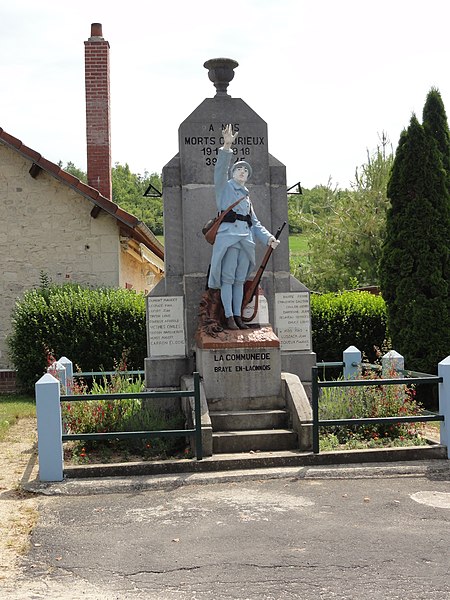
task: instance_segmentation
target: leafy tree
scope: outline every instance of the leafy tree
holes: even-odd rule
[[[303,230],[303,225],[301,221],[301,201],[302,195],[296,194],[288,196],[288,215],[289,233],[292,234],[301,233]]]
[[[309,260],[306,264],[298,266],[296,274],[301,281],[315,291],[335,291],[363,285],[378,284],[378,267],[385,230],[386,211],[389,205],[386,193],[386,187],[393,160],[393,155],[387,137],[383,134],[379,145],[373,154],[367,153],[367,162],[355,170],[355,180],[351,190],[332,189],[331,183],[316,189],[320,196],[301,216],[309,231]]]
[[[408,367],[421,372],[435,372],[437,363],[450,353],[450,245],[449,194],[441,154],[435,141],[413,114],[408,129],[401,134],[387,191],[392,205],[387,214],[387,234],[383,248],[380,273],[382,293],[387,305],[389,330],[393,347],[404,356]]]
[[[327,185],[318,185],[311,189],[303,188],[302,194],[291,194],[288,198],[288,210],[289,232],[293,234],[314,229],[317,219],[320,219],[322,215],[329,212],[330,204],[330,196],[338,192],[332,189],[332,184],[330,179]]]
[[[161,177],[155,173],[150,174],[146,172],[142,175],[132,173],[128,165],[129,164],[121,165],[117,162],[112,170],[113,201],[120,205],[123,209],[131,213],[146,224],[152,231],[156,235],[163,235],[163,211],[162,198],[156,198],[144,197],[144,194],[150,184],[158,190],[162,189]]]
[[[64,167],[62,161],[58,161],[58,166],[67,172],[76,177],[81,181],[85,183],[87,183],[87,174],[83,171],[80,169],[76,167],[74,163],[70,161],[66,163],[66,167],[65,165]]]

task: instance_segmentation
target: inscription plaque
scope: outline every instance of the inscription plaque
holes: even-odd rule
[[[184,320],[183,296],[163,296],[161,297],[148,297],[148,327],[149,349],[150,357],[185,356],[186,352]]]
[[[279,337],[282,350],[311,350],[311,333],[309,292],[290,292],[288,293],[275,293],[275,324],[277,336]]]
[[[207,398],[227,398],[240,399],[244,405],[247,398],[278,395],[281,388],[281,355],[279,347],[270,346],[257,348],[219,348],[210,350],[197,348],[197,366],[203,381],[205,392]]]

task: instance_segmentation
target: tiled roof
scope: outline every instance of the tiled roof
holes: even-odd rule
[[[76,177],[65,171],[56,164],[42,157],[39,153],[23,144],[21,141],[0,128],[0,142],[8,146],[30,160],[35,165],[70,187],[88,199],[97,207],[112,215],[120,224],[122,229],[139,242],[144,244],[157,256],[162,259],[164,258],[164,251],[163,247],[148,227],[141,221],[131,214],[121,209],[118,205],[101,195],[99,191],[83,182]]]

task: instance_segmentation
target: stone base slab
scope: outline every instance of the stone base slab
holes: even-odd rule
[[[316,355],[314,352],[306,351],[282,351],[281,361],[282,363],[282,371],[296,374],[305,386],[305,382],[311,382],[312,376],[312,367],[316,365]]]
[[[197,369],[202,377],[207,398],[240,398],[268,396],[278,396],[281,391],[281,356],[278,339],[271,327],[252,330],[224,331],[222,337],[212,337],[199,333],[197,337],[196,357],[197,361]]]
[[[193,372],[193,360],[186,357],[187,358],[159,358],[161,359],[147,358],[144,361],[145,377],[145,385],[147,389],[163,388],[168,387],[179,388],[181,377],[186,374]]]

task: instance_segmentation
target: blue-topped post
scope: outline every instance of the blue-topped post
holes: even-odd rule
[[[344,379],[356,379],[360,372],[361,356],[361,352],[354,346],[350,346],[343,352],[344,372],[343,370]]]
[[[41,377],[35,385],[38,440],[39,472],[39,477],[40,481],[63,481],[63,456],[61,410],[60,397],[60,382],[52,374],[48,373]]]
[[[58,379],[61,385],[66,386],[66,372],[65,365],[60,363],[60,361],[55,361],[47,368],[47,372],[51,374]]]
[[[444,421],[440,421],[440,444],[447,446],[447,458],[450,458],[450,448],[449,450],[450,442],[450,355],[438,364],[438,376],[443,378],[443,382],[439,384],[439,413],[444,415]]]
[[[73,366],[72,362],[64,356],[57,361],[57,365],[62,366],[65,370],[65,375],[64,384],[61,380],[66,389],[66,394],[70,393],[67,389],[72,387],[73,377]]]
[[[400,375],[400,371],[404,370],[404,357],[395,350],[391,350],[385,354],[382,358],[382,376],[386,378],[393,377],[397,377]]]

